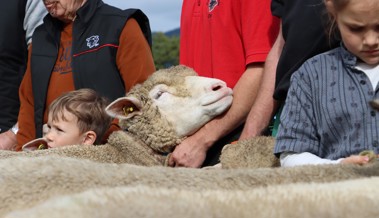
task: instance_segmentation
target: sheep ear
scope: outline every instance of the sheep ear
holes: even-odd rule
[[[22,151],[29,151],[38,150],[47,149],[47,141],[43,138],[37,138],[27,143],[22,146]]]
[[[128,119],[134,116],[143,114],[140,112],[141,106],[141,101],[134,97],[130,96],[126,97],[122,97],[117,99],[107,106],[105,110],[110,116],[121,120],[124,119]]]

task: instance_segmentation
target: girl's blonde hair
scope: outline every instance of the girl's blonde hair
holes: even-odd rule
[[[324,1],[326,8],[327,13],[329,18],[328,23],[328,29],[327,33],[330,39],[336,35],[334,34],[338,34],[338,36],[337,36],[339,39],[339,31],[337,27],[336,20],[336,16],[335,16],[337,12],[342,10],[347,6],[350,1],[351,0],[324,0]]]
[[[49,107],[49,116],[52,116],[52,121],[62,120],[67,121],[66,117],[64,117],[64,110],[74,115],[77,119],[77,124],[81,134],[87,131],[94,131],[97,137],[94,144],[98,144],[101,142],[102,138],[109,127],[111,123],[112,119],[105,111],[105,109],[108,104],[109,103],[107,99],[97,94],[94,90],[90,89],[80,89],[66,93],[55,99]]]

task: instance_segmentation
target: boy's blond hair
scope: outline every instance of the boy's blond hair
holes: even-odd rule
[[[102,138],[112,122],[112,118],[104,111],[109,102],[106,98],[101,96],[91,89],[80,89],[63,94],[52,102],[52,103],[49,107],[49,116],[52,116],[52,120],[55,121],[62,119],[62,120],[67,121],[67,120],[63,113],[65,111],[69,112],[74,115],[77,119],[77,123],[80,133],[83,133],[87,131],[94,131],[97,137],[94,144],[98,144],[101,142]]]

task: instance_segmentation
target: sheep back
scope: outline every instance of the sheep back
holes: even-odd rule
[[[160,166],[164,165],[167,158],[167,156],[155,152],[140,140],[126,132],[122,131],[117,131],[112,133],[108,140],[108,144],[94,146],[92,145],[75,145],[58,148],[41,150],[16,152],[10,151],[0,151],[0,159],[5,159],[13,157],[38,157],[56,155],[56,156],[90,160],[102,163],[118,163],[116,164],[126,163],[145,166]]]
[[[353,165],[339,165],[305,166],[289,168],[230,169],[214,169],[208,170],[180,168],[154,167],[145,167],[126,164],[113,164],[101,163],[85,160],[51,155],[43,157],[15,157],[0,160],[0,167],[2,171],[0,175],[0,203],[0,217],[11,211],[34,206],[52,197],[81,192],[91,188],[144,185],[155,188],[176,188],[191,191],[220,190],[245,190],[274,185],[297,183],[322,183],[375,176],[379,176],[379,162],[363,166]]]
[[[224,146],[220,157],[220,161],[222,165],[222,168],[228,169],[239,168],[251,168],[274,167],[279,167],[280,165],[279,159],[273,154],[274,147],[275,143],[275,138],[267,136],[259,136],[252,138],[248,139],[239,141],[237,143]]]
[[[256,188],[244,191],[238,190],[221,190],[191,191],[183,189],[153,188],[145,186],[100,188],[92,189],[72,196],[61,196],[49,200],[42,204],[27,210],[13,212],[5,218],[47,218],[52,216],[57,218],[76,217],[86,218],[99,217],[154,217],[158,218],[175,217],[191,218],[197,217],[274,217],[308,218],[331,217],[379,217],[379,191],[377,187],[379,177],[368,178],[348,181],[343,181],[324,184],[295,184]]]

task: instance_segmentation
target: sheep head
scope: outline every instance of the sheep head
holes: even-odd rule
[[[230,106],[232,102],[232,90],[226,86],[225,82],[215,79],[198,76],[192,69],[184,66],[177,66],[170,68],[157,71],[153,74],[142,84],[137,85],[128,92],[125,97],[120,98],[111,103],[106,109],[109,115],[120,120],[120,126],[143,141],[156,151],[163,152],[169,152],[187,136],[192,134],[212,119],[226,111]]]

